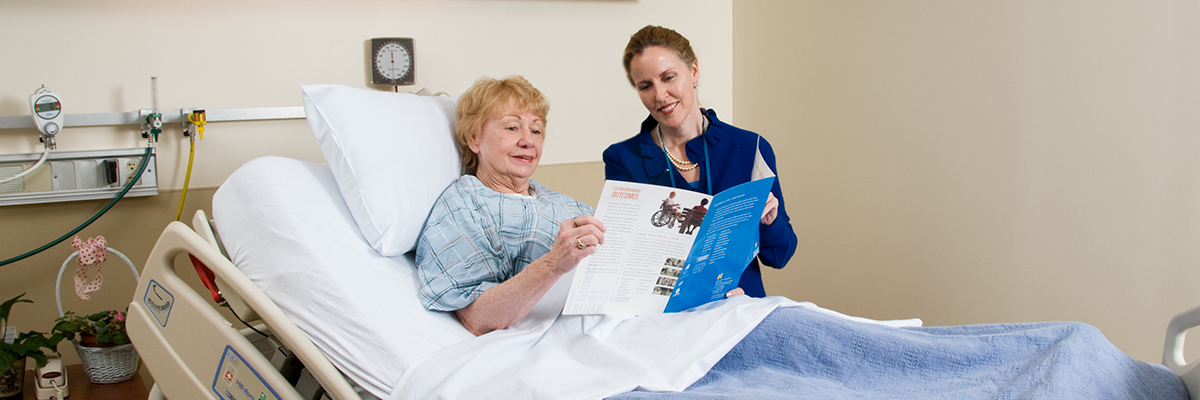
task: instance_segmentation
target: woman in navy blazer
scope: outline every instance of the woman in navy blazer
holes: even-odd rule
[[[629,80],[650,114],[642,124],[640,132],[630,139],[611,145],[603,154],[607,179],[663,185],[714,194],[750,180],[756,152],[760,150],[772,173],[776,173],[775,156],[769,143],[756,133],[740,129],[720,121],[714,111],[700,108],[696,93],[699,81],[698,63],[688,40],[673,30],[657,26],[647,26],[632,36],[624,54],[623,63]],[[776,180],[760,223],[760,254],[743,273],[738,286],[749,296],[765,297],[759,261],[768,266],[782,268],[795,252],[797,239],[785,209],[780,183]]]

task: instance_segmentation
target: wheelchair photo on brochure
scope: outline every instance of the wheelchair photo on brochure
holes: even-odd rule
[[[678,209],[679,205],[668,199],[663,201],[659,211],[656,211],[651,217],[651,222],[653,226],[658,227],[668,226],[668,228],[673,228],[676,221],[681,219],[682,216]],[[674,193],[672,193],[673,198]]]

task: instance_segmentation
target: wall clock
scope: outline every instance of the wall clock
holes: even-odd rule
[[[372,38],[371,43],[371,58],[372,84],[400,86],[414,85],[415,80],[415,59],[413,51],[413,38]]]

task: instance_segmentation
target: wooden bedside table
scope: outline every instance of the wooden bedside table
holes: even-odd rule
[[[141,377],[140,371],[134,374],[133,378],[127,381],[111,384],[93,384],[86,375],[81,364],[67,365],[64,369],[68,376],[69,393],[65,400],[113,400],[146,399],[149,393]],[[25,376],[23,399],[30,400],[36,400],[37,387],[35,382],[36,370],[27,370]]]

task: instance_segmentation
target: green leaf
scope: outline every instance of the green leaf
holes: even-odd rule
[[[21,299],[26,293],[23,293],[1,304],[0,305],[0,327],[6,326],[12,306],[18,302],[25,303],[33,303],[31,300]]]
[[[57,348],[58,344],[63,340],[68,338],[61,333],[55,333],[47,338],[47,343],[48,347],[54,350],[56,354],[58,353]]]
[[[36,362],[39,368],[44,367],[47,363],[47,357],[44,353],[38,352],[33,354],[29,354],[28,357],[33,358]]]
[[[40,367],[46,365],[47,357],[42,349],[49,349],[57,354],[57,345],[62,339],[62,335],[53,335],[49,338],[43,333],[35,331],[28,331],[17,335],[12,344],[0,340],[0,365],[7,367],[28,357],[35,359]],[[20,303],[34,303],[30,300],[22,299],[24,293],[0,304],[0,327],[7,326],[9,314],[13,305]]]
[[[57,323],[52,329],[52,331],[56,332],[71,333],[74,338],[74,333],[81,331],[81,326],[77,323],[69,321],[62,321]]]
[[[17,359],[14,355],[6,351],[0,351],[0,365],[3,365],[11,367],[16,361]],[[5,370],[9,367],[3,367]]]

